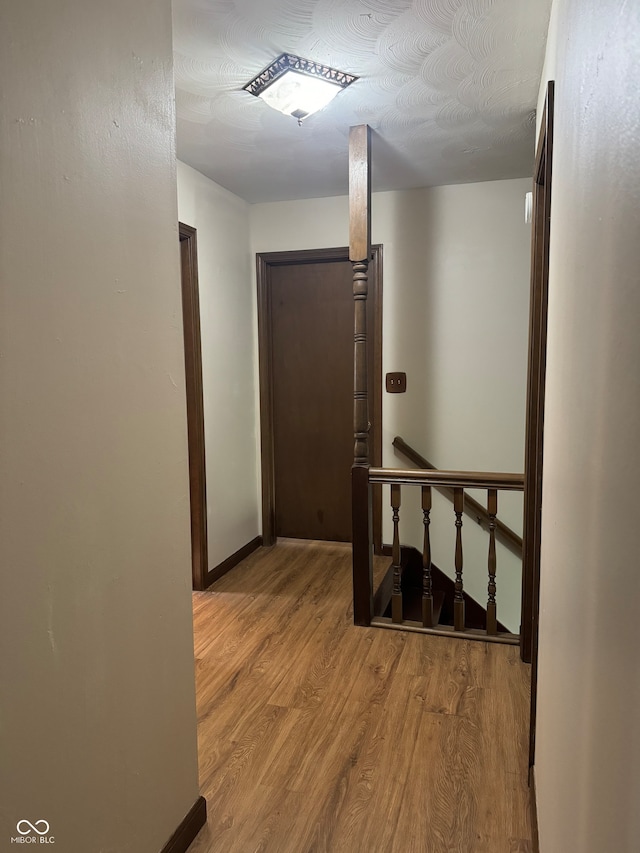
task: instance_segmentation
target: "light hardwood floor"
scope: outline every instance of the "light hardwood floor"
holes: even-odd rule
[[[201,790],[208,803],[208,821],[189,851],[196,853],[442,853],[524,853],[532,850],[526,780],[529,672],[516,647],[352,626],[350,546],[281,539],[277,546],[257,551],[205,593],[193,593]]]

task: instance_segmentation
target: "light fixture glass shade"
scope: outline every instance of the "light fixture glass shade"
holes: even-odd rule
[[[300,120],[326,106],[341,90],[341,86],[322,78],[308,76],[288,69],[258,95],[270,106],[287,115],[291,115]]]
[[[342,90],[358,79],[356,76],[292,54],[281,54],[255,78],[243,87],[244,91],[261,98],[274,109],[297,118],[299,123],[309,115],[323,108]]]

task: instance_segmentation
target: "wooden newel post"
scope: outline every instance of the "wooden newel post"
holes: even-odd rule
[[[371,203],[370,154],[370,129],[366,124],[350,128],[349,143],[349,205],[350,227],[349,255],[353,268],[354,324],[354,464],[352,470],[352,518],[354,621],[361,626],[370,624],[373,612],[372,528],[371,493],[368,480],[370,463],[369,448],[369,427],[366,312],[368,291],[368,269],[371,252],[370,213]]]
[[[364,261],[353,262],[354,277],[353,281],[354,311],[354,465],[369,465],[369,430],[367,356],[366,310],[368,290],[368,262]]]
[[[349,145],[349,195],[350,235],[349,256],[353,266],[354,326],[354,465],[369,465],[369,427],[367,357],[367,325],[368,269],[371,252],[370,218],[371,198],[370,171],[370,130],[367,124],[350,128]]]
[[[372,512],[371,489],[369,482],[369,467],[353,465],[352,470],[352,543],[354,625],[370,626],[373,615],[373,607]]]

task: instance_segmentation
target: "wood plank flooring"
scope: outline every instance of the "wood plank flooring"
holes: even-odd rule
[[[275,547],[258,550],[206,592],[193,593],[201,791],[208,803],[208,822],[190,849],[191,853],[476,853],[529,853],[532,849],[526,780],[528,723],[529,668],[520,662],[517,647],[353,626],[351,606],[351,554],[349,545],[282,540]]]

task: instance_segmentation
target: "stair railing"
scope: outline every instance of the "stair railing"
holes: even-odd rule
[[[495,518],[495,530],[496,540],[508,548],[515,556],[522,558],[523,539],[507,525],[498,518]],[[392,443],[395,449],[415,465],[418,469],[427,470],[439,470],[400,436],[396,436]],[[473,517],[478,524],[489,533],[491,521],[488,510],[484,507],[470,495],[464,494],[464,512]],[[452,488],[446,487],[437,487],[439,492],[453,502],[454,498],[454,492]]]
[[[514,635],[504,636],[497,621],[495,540],[498,523],[496,516],[498,490],[524,490],[523,475],[436,471],[423,469],[410,471],[369,467],[368,340],[366,314],[368,287],[368,268],[371,250],[371,133],[367,124],[350,128],[349,139],[349,257],[353,267],[354,322],[354,463],[352,467],[352,521],[354,622],[360,625],[380,624],[387,627],[385,619],[394,627],[475,637],[480,633],[484,638],[510,642]],[[486,488],[488,493],[486,516],[489,530],[487,619],[485,632],[468,629],[465,622],[465,601],[463,568],[462,517],[465,507],[465,488]],[[432,487],[453,489],[456,536],[455,559],[454,626],[435,626],[431,572],[429,533]],[[422,621],[412,624],[403,619],[402,566],[399,529],[400,525],[401,489],[405,484],[422,488],[422,505],[425,540],[423,554]],[[394,533],[392,564],[377,590],[373,590],[373,554],[372,487],[377,484],[390,484]],[[391,597],[391,618],[383,616],[387,594]],[[472,506],[467,495],[467,507]]]
[[[363,509],[358,515],[359,523],[353,530],[354,558],[353,563],[354,619],[356,624],[405,629],[449,636],[454,635],[471,639],[481,639],[518,644],[519,636],[498,629],[496,547],[498,491],[523,491],[524,475],[511,474],[431,470],[368,468],[353,478],[353,503]],[[463,549],[463,515],[466,489],[487,489],[487,513],[489,538],[487,564],[488,579],[486,629],[470,628],[466,626]],[[436,624],[431,573],[430,517],[432,488],[452,490],[456,533],[454,561],[455,573],[455,588],[453,606],[453,626]],[[403,486],[419,487],[421,491],[424,534],[422,576],[422,622],[404,619],[400,533],[400,513]],[[393,528],[392,562],[377,590],[373,589],[372,555],[371,490],[377,484],[390,485]],[[383,615],[391,598],[391,617]]]

